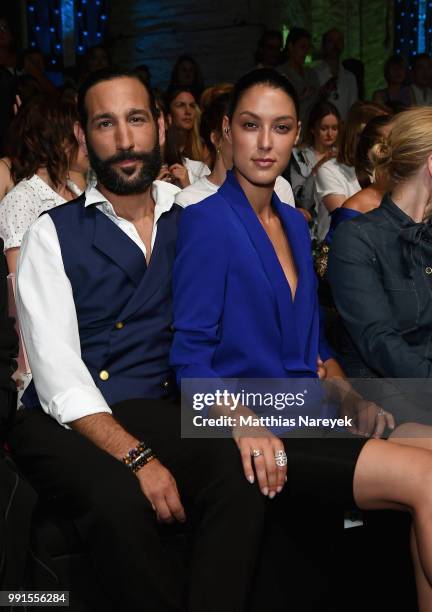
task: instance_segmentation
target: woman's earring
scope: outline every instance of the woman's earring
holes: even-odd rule
[[[225,134],[228,134],[229,132],[229,128],[225,128],[224,130]]]

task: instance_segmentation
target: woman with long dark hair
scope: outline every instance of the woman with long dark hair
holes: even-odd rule
[[[210,171],[204,161],[204,152],[199,132],[200,112],[196,99],[192,91],[185,88],[169,90],[166,99],[166,106],[168,121],[164,151],[164,161],[167,165],[175,183],[182,188],[186,187],[202,177],[208,175]]]

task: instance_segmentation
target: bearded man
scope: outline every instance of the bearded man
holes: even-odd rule
[[[26,392],[8,443],[17,463],[44,500],[75,519],[102,585],[116,609],[161,612],[243,611],[263,524],[264,497],[242,477],[237,449],[231,440],[180,440],[180,409],[168,359],[172,335],[171,274],[180,209],[173,201],[178,188],[155,180],[160,170],[164,132],[151,91],[132,73],[105,70],[91,75],[79,92],[78,104],[81,120],[76,132],[80,146],[87,152],[98,181],[79,198],[47,212],[29,229],[22,246],[17,275],[19,317],[35,384]],[[189,590],[186,603],[162,551],[157,523],[189,522],[194,534]]]

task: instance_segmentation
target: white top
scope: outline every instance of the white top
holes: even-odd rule
[[[5,250],[15,247],[20,247],[24,235],[28,228],[39,216],[43,212],[66,202],[66,200],[57,193],[42,179],[37,174],[29,179],[25,179],[19,182],[3,199],[0,204],[0,235],[4,241],[4,248]],[[77,196],[81,193],[77,186],[72,181],[67,182],[69,190]]]
[[[187,170],[189,179],[191,185],[203,177],[209,175],[211,172],[210,168],[203,162],[194,160],[184,157],[183,159],[183,163]]]
[[[432,89],[430,88],[423,89],[414,84],[411,84],[410,89],[412,94],[413,100],[414,105],[421,106],[432,106]]]
[[[177,194],[175,200],[176,203],[183,207],[200,202],[218,191],[220,187],[209,181],[205,176],[194,183],[190,185]],[[295,206],[293,193],[290,185],[288,181],[282,177],[278,176],[275,183],[275,191],[281,201],[291,206]]]
[[[342,120],[346,119],[349,110],[353,103],[357,101],[358,97],[358,90],[356,78],[353,73],[345,69],[341,63],[337,78],[337,87],[335,91],[331,92],[327,100],[336,106],[341,116]],[[333,76],[329,66],[325,61],[321,61],[314,69],[319,82],[320,86],[324,85]]]
[[[42,408],[62,425],[67,427],[67,423],[92,414],[111,411],[103,396],[95,384],[81,357],[80,339],[76,312],[71,285],[64,268],[55,225],[49,215],[43,215],[29,228],[23,240],[18,263],[17,280],[17,308],[23,337],[36,388]],[[116,215],[111,204],[93,187],[86,191],[86,206],[95,205],[138,245],[145,255],[146,250],[132,223]],[[155,241],[158,221],[162,213],[171,209],[178,188],[165,182],[154,181],[152,192],[155,201],[154,226],[152,237],[152,248]]]
[[[325,196],[330,195],[344,195],[346,200],[361,189],[356,176],[354,168],[339,163],[333,158],[322,165],[318,170],[315,179],[315,186],[318,205],[317,206],[318,215],[317,222],[317,237],[319,241],[324,240],[330,227],[331,220],[327,209],[322,201]]]
[[[356,193],[361,189],[356,176],[354,168],[340,163],[333,158],[321,165],[317,172],[315,181],[317,193],[321,200],[328,195],[344,195],[347,199]]]

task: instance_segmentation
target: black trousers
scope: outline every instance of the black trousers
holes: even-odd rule
[[[79,434],[58,425],[53,418],[37,410],[20,410],[8,440],[15,461],[42,498],[74,518],[90,554],[102,585],[119,610],[137,609],[152,612],[177,612],[186,609],[190,612],[241,612],[244,608],[259,548],[264,519],[266,500],[257,487],[249,485],[243,474],[239,451],[232,440],[196,440],[180,439],[180,407],[169,402],[149,400],[131,400],[112,406],[113,414],[130,433],[149,444],[176,479],[189,524],[194,532],[188,603],[183,605],[180,589],[161,545],[160,532],[153,509],[140,489],[138,480],[127,467]]]

